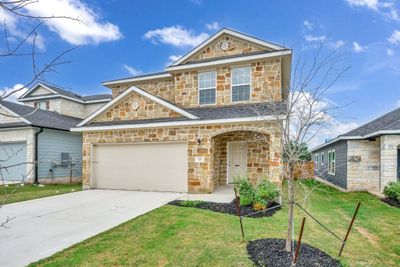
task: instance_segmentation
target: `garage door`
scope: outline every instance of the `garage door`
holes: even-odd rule
[[[27,164],[20,164],[27,161],[27,157],[26,142],[19,142],[17,143],[0,143],[0,163],[3,167],[8,166],[8,169],[0,169],[2,178],[7,181],[22,181],[25,177],[27,173]]]
[[[92,184],[93,188],[116,189],[162,191],[188,192],[187,169],[187,143],[148,143],[146,144],[129,144],[107,145],[97,145],[93,147]]]

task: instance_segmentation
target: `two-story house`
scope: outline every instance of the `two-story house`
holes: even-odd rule
[[[74,127],[85,117],[92,113],[111,100],[111,95],[103,95],[82,96],[45,83],[39,83],[30,89],[17,100],[25,105],[0,100],[0,178],[8,182],[15,182],[60,183],[80,181],[82,176],[82,134],[70,132],[70,128]]]
[[[104,82],[103,84],[112,90],[112,100],[80,123],[71,131],[83,133],[83,188],[101,188],[192,192],[213,192],[216,187],[232,183],[237,176],[246,177],[253,183],[265,177],[279,184],[281,169],[281,133],[276,124],[278,109],[283,109],[290,78],[291,58],[292,50],[228,29],[222,29],[168,67],[163,72]]]

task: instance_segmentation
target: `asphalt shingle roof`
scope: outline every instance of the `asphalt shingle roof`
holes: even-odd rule
[[[68,130],[73,127],[77,125],[82,119],[69,116],[59,114],[55,112],[48,111],[40,109],[35,110],[35,108],[19,104],[14,103],[7,101],[0,101],[0,105],[1,105],[27,120],[32,123],[30,125],[35,126],[49,128],[64,130]],[[0,128],[18,127],[23,126],[29,125],[23,122],[5,123],[0,123]]]
[[[400,130],[400,108],[397,109],[385,114],[382,116],[357,128],[342,135],[343,136],[364,136],[380,130]]]
[[[83,127],[100,126],[125,125],[134,124],[156,123],[163,122],[191,121],[224,119],[243,118],[263,116],[272,115],[272,116],[277,115],[283,114],[285,110],[285,103],[272,103],[266,103],[248,104],[225,106],[213,107],[209,107],[189,108],[184,110],[200,118],[192,120],[186,117],[160,118],[155,119],[135,120],[112,121],[108,122],[101,122],[91,123]]]
[[[87,102],[85,101],[105,100],[111,100],[112,96],[109,94],[98,94],[94,95],[84,96],[74,93],[70,91],[65,90],[56,86],[45,83],[41,83],[44,85],[48,87],[59,94],[65,96],[78,100]],[[37,96],[41,96],[54,95],[50,93],[51,94],[34,95]]]

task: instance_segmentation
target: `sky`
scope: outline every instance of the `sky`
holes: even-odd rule
[[[340,106],[340,111],[336,116],[337,126],[326,138],[342,133],[400,106],[400,3],[393,0],[371,0],[299,1],[283,0],[279,1],[199,0],[140,1],[106,0],[40,0],[21,9],[21,13],[39,16],[68,16],[74,19],[59,18],[48,20],[37,29],[36,44],[36,63],[40,66],[64,51],[73,48],[64,58],[69,63],[58,66],[56,70],[45,75],[46,81],[83,95],[111,92],[100,84],[104,81],[159,71],[221,28],[228,27],[293,49],[294,62],[323,40],[326,49],[340,49],[344,55],[342,65],[350,68],[344,75],[327,93],[324,101]],[[32,77],[32,59],[26,56],[13,57],[1,57],[0,62],[0,91],[9,90],[29,82]],[[5,21],[10,46],[17,44],[37,23],[32,20],[18,17],[0,9],[0,20]],[[0,50],[3,54],[7,46],[4,38],[0,38]],[[20,51],[29,51],[34,38],[27,39],[28,45]]]

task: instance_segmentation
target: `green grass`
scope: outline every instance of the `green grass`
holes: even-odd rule
[[[167,205],[73,246],[31,266],[252,266],[252,262],[247,258],[246,243],[241,242],[239,222],[237,217],[189,207],[179,207]],[[319,190],[314,191],[304,206],[339,236],[344,236],[357,202],[363,202],[341,259],[343,266],[400,266],[400,209],[388,206],[375,197],[367,193],[342,193],[326,186],[319,186]],[[246,241],[269,237],[285,238],[287,208],[285,207],[272,217],[258,219],[244,218]],[[307,217],[303,241],[324,251],[336,258],[341,244],[318,225]],[[296,208],[296,236],[299,228],[299,223],[305,214]]]
[[[0,204],[7,198],[6,204],[39,198],[56,195],[78,191],[82,190],[82,184],[75,184],[55,185],[50,185],[40,186],[29,184],[24,184],[24,186],[18,186],[16,190],[15,189],[17,185],[0,186]]]

